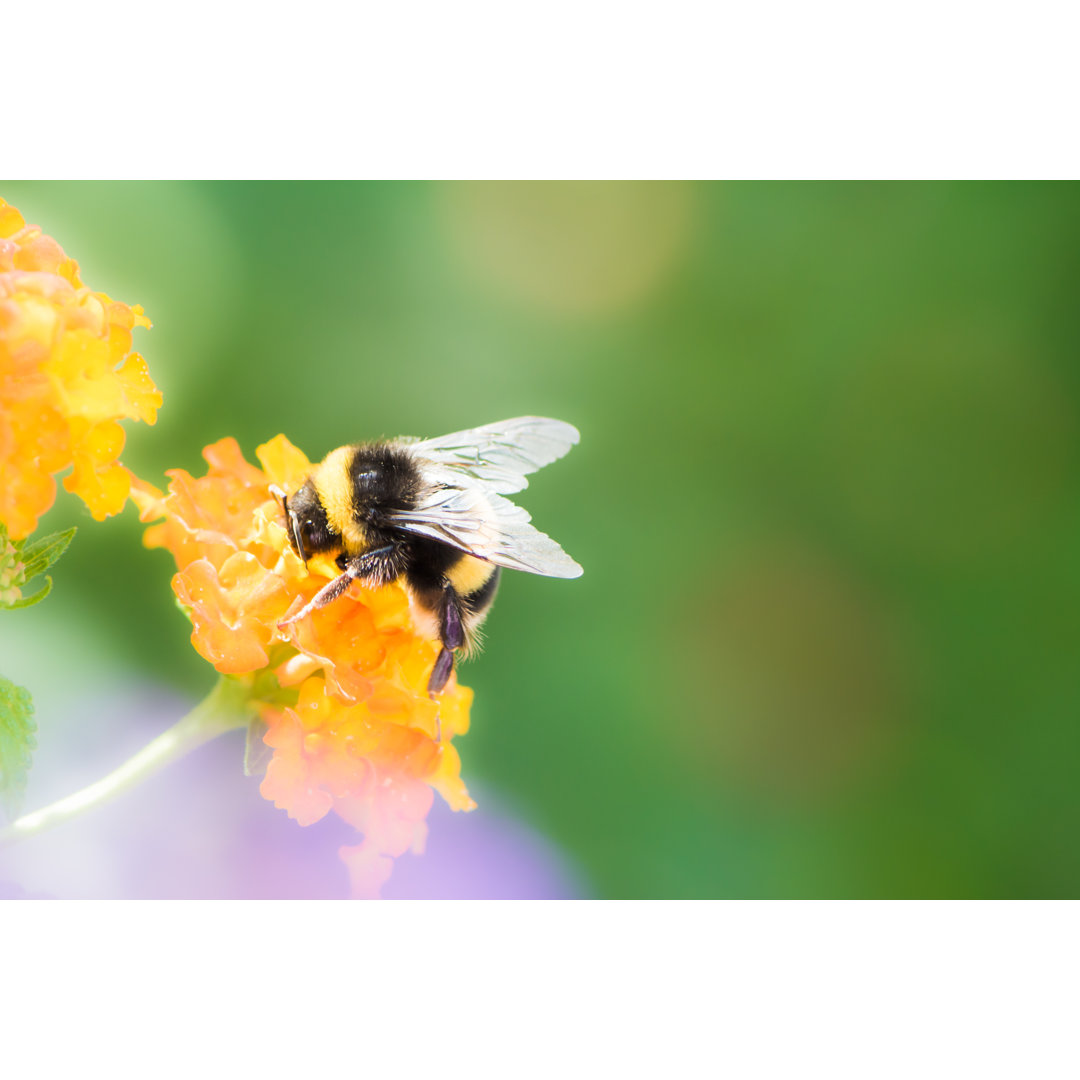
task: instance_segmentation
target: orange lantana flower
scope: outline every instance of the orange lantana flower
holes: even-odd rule
[[[138,419],[153,425],[162,399],[141,356],[132,350],[134,327],[150,325],[139,306],[129,307],[83,285],[76,262],[66,256],[60,245],[36,226],[27,225],[17,210],[0,198],[0,522],[15,540],[28,536],[55,500],[55,472],[74,466],[63,486],[83,499],[97,521],[121,510],[129,493],[129,474],[117,461],[126,439],[120,419]]]
[[[204,449],[209,473],[196,479],[183,470],[171,470],[168,495],[132,477],[132,495],[144,521],[161,520],[146,531],[146,546],[168,548],[178,563],[172,589],[193,622],[193,647],[222,674],[249,679],[256,708],[267,726],[263,741],[274,751],[261,786],[262,794],[304,826],[333,811],[364,834],[361,844],[341,849],[356,896],[374,896],[391,871],[392,859],[407,850],[421,851],[426,833],[425,819],[436,791],[456,810],[474,806],[460,777],[460,759],[450,740],[468,730],[472,692],[452,679],[436,703],[425,690],[440,647],[415,631],[406,590],[397,583],[373,590],[354,583],[348,594],[281,630],[279,624],[340,572],[329,557],[313,557],[306,568],[289,545],[280,504],[269,492],[270,484],[294,491],[309,473],[312,464],[281,434],[255,451],[263,469],[248,464],[234,439],[224,439]]]

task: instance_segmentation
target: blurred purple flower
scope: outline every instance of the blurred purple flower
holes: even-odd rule
[[[242,775],[243,735],[238,732],[215,740],[110,804],[0,852],[0,898],[205,899],[345,899],[350,889],[337,848],[355,842],[355,830],[333,815],[303,829],[259,795],[259,779]],[[550,841],[509,812],[496,796],[480,790],[478,811],[454,814],[438,799],[430,815],[426,854],[400,857],[382,895],[389,899],[516,899],[571,898],[588,895],[580,876]],[[45,719],[27,807],[38,808],[101,777],[184,712],[185,703],[155,690],[129,691],[81,704],[78,728],[68,725],[59,733]]]

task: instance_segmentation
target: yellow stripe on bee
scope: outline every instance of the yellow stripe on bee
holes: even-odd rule
[[[492,563],[464,554],[447,572],[447,577],[454,588],[460,596],[467,596],[481,587],[486,583],[494,572],[495,567]]]
[[[355,518],[353,502],[353,485],[349,467],[356,448],[346,445],[330,452],[313,472],[312,477],[319,499],[325,511],[330,527],[342,535],[346,552],[353,554],[363,551],[366,545],[364,530]]]

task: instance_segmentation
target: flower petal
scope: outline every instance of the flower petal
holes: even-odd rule
[[[55,498],[54,474],[70,466],[74,469],[63,486],[82,498],[98,521],[121,510],[130,490],[130,476],[116,460],[124,444],[120,419],[138,419],[153,424],[162,399],[140,355],[131,351],[133,328],[150,325],[139,308],[134,309],[83,286],[76,262],[66,256],[61,246],[38,227],[26,224],[18,211],[0,199],[0,473],[6,480],[6,495],[0,497],[0,521],[16,539],[30,534]]]

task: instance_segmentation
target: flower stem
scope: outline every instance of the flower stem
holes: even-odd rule
[[[101,779],[41,810],[22,816],[0,832],[0,849],[48,829],[108,801],[145,780],[167,765],[207,742],[230,730],[247,725],[254,714],[251,702],[251,688],[236,678],[222,676],[207,697],[179,721],[140,750],[118,768]]]

